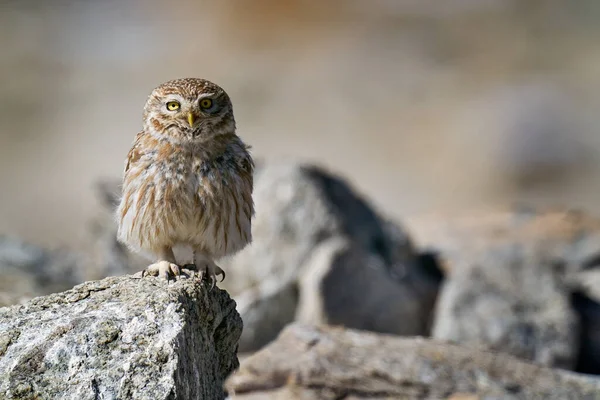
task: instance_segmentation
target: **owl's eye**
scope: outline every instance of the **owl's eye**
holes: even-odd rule
[[[213,102],[211,99],[207,98],[200,100],[199,104],[202,109],[206,110],[211,108],[213,104]]]
[[[171,102],[167,102],[166,106],[169,111],[174,111],[179,109],[180,107],[180,103],[176,101],[169,101]]]

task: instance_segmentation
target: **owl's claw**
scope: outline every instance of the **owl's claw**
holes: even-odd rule
[[[169,280],[172,276],[176,279],[181,276],[181,272],[180,268],[177,264],[166,261],[159,261],[148,266],[142,273],[143,278],[146,274],[152,276],[157,276],[162,279]]]
[[[186,264],[182,267],[181,271],[183,274],[181,275],[189,278],[193,278],[195,277],[198,270],[195,264]]]
[[[224,271],[211,260],[202,260],[202,262],[197,262],[195,266],[196,271],[198,271],[198,275],[200,280],[206,280],[210,282],[210,287],[211,291],[215,286],[217,281],[217,276],[222,275],[220,282],[224,280],[226,275]]]

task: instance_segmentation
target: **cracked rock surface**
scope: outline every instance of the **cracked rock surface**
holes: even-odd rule
[[[0,308],[0,399],[153,399],[224,399],[223,381],[239,365],[236,353],[243,323],[235,308],[235,303],[226,292],[217,288],[209,292],[204,284],[194,279],[184,279],[168,282],[153,278],[140,279],[133,276],[124,276],[83,283],[68,291],[34,299],[23,305]]]
[[[245,360],[239,370],[229,377],[225,385],[230,395],[229,400],[287,400],[434,399],[541,399],[552,400],[575,399],[596,399],[600,394],[600,380],[588,376],[528,363],[506,354],[482,351],[470,348],[422,338],[407,338],[332,327],[314,327],[297,323],[287,327],[273,343]]]

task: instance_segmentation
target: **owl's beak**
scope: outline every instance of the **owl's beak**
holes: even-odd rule
[[[190,112],[188,114],[188,122],[191,128],[192,127],[193,127],[195,122],[197,119],[196,115],[194,113]]]

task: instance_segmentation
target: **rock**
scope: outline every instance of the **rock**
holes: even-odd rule
[[[383,260],[346,240],[335,238],[326,241],[317,247],[309,260],[307,269],[300,279],[300,300],[297,315],[297,321],[318,325],[323,324],[338,325],[376,332],[403,335],[423,335],[429,333],[431,311],[434,307],[437,290],[437,282],[426,275],[417,260],[402,278],[392,279]]]
[[[538,210],[522,208],[495,212],[471,212],[467,215],[451,218],[430,217],[412,220],[411,226],[420,245],[439,254],[446,273],[450,278],[444,285],[438,300],[432,333],[433,337],[473,346],[481,346],[505,352],[546,365],[589,372],[600,373],[600,365],[592,359],[600,352],[600,335],[592,315],[600,315],[600,309],[592,299],[600,299],[600,279],[592,280],[589,275],[597,273],[593,267],[600,256],[600,221],[581,212],[558,209]],[[572,297],[576,292],[580,301],[573,301]]]
[[[237,299],[255,299],[238,303],[247,305],[240,309],[245,326],[240,345],[240,351],[254,351],[274,339],[281,328],[293,320],[339,324],[354,328],[408,335],[425,334],[439,283],[439,277],[428,275],[423,271],[406,232],[380,215],[343,179],[317,166],[286,163],[260,163],[256,173],[254,196],[256,216],[253,222],[253,243],[237,255],[221,262],[229,277],[223,284]],[[264,299],[278,299],[275,303]]]
[[[67,289],[82,281],[82,271],[78,268],[81,264],[80,259],[73,254],[63,250],[58,250],[51,252],[25,242],[15,237],[0,235],[0,273],[3,277],[0,281],[0,306],[4,306],[24,302],[36,296],[45,295],[54,292]]]
[[[236,277],[224,285],[236,294],[256,285],[275,275],[283,282],[290,278],[294,280],[299,276],[301,267],[319,244],[332,237],[345,237],[354,244],[384,259],[391,274],[403,275],[407,264],[413,262],[412,246],[406,234],[397,227],[395,233],[381,216],[341,178],[315,166],[284,163],[260,163],[255,176],[254,200],[256,205],[256,216],[253,222],[253,243],[231,260],[223,263]]]
[[[545,365],[573,369],[576,363],[579,345],[579,321],[570,304],[570,295],[561,275],[561,265],[525,245],[514,244],[490,249],[479,259],[466,261],[469,265],[460,267],[444,285],[438,300],[432,334],[434,338],[500,351]]]
[[[295,320],[295,315],[299,299],[298,286],[296,281],[280,282],[275,278],[265,282],[258,290],[247,290],[235,297],[238,312],[243,316],[244,328],[240,342],[240,352],[247,352],[265,345],[273,338],[289,323]]]
[[[482,351],[422,338],[404,338],[337,328],[313,327],[307,325],[293,324],[285,329],[273,343],[245,360],[238,371],[228,378],[225,385],[232,400],[269,399],[400,399],[541,399],[552,400],[597,398],[600,394],[600,380],[574,373],[527,363],[506,354]]]
[[[236,351],[243,324],[235,308],[235,304],[223,290],[216,289],[209,291],[195,279],[185,279],[169,283],[151,277],[140,279],[129,275],[85,283],[65,292],[36,298],[25,304],[0,309],[0,397],[4,399],[28,399],[41,398],[64,399],[224,399],[223,381],[238,365]]]
[[[286,324],[297,319],[318,323],[335,323],[359,329],[410,335],[428,333],[431,313],[441,278],[437,269],[424,267],[405,230],[379,214],[343,179],[317,166],[258,161],[256,167],[254,197],[257,212],[253,222],[253,243],[235,256],[217,261],[227,273],[227,279],[219,285],[229,291],[235,298],[245,326],[240,343],[240,352],[254,351],[271,341]],[[130,270],[121,266],[133,260],[122,248],[114,244],[115,228],[111,218],[96,243],[107,243],[98,253],[104,261],[101,265],[114,264],[116,269]],[[105,185],[105,204],[113,204],[117,184]]]

